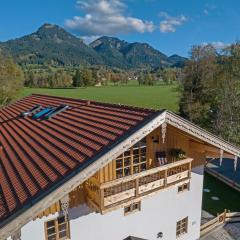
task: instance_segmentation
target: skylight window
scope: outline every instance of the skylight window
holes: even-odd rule
[[[47,120],[51,118],[57,114],[58,114],[63,111],[67,109],[68,108],[70,107],[66,105],[60,105],[56,107],[47,107],[36,113],[32,116],[32,119],[37,120],[37,119],[42,120]]]
[[[42,108],[40,105],[37,105],[35,106],[30,110],[25,112],[23,112],[20,114],[25,117],[26,116],[28,116],[38,111]]]
[[[51,109],[53,110],[48,113],[44,115],[43,119],[47,120],[48,119],[49,119],[55,115],[69,108],[69,106],[65,105],[61,105],[57,107],[53,109]]]
[[[45,108],[32,116],[32,119],[36,119],[34,120],[42,118],[47,114],[51,112],[54,108],[52,107],[49,107]]]

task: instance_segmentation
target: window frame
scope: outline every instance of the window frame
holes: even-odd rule
[[[180,220],[176,223],[176,237],[177,239],[184,235],[188,233],[188,217],[186,217]]]
[[[124,207],[124,216],[127,216],[136,212],[142,211],[141,210],[141,201],[132,203],[131,204]]]
[[[177,189],[179,194],[190,190],[190,182],[186,182],[180,185],[178,185]]]
[[[146,137],[145,137],[118,157],[115,159],[116,173],[116,179],[139,173],[143,171],[147,170],[147,148]],[[130,164],[125,164],[127,163],[126,159],[128,159],[129,163]],[[137,169],[139,170],[134,170]]]
[[[64,216],[59,216],[59,217],[52,219],[49,220],[44,222],[45,240],[51,240],[51,238],[52,236],[54,240],[69,240],[70,238],[70,224],[68,219],[66,220]],[[54,233],[50,234],[48,232],[49,229],[53,229],[55,230]],[[66,232],[66,234],[64,236],[60,237],[60,235],[62,232]],[[52,222],[54,224],[50,227],[47,225]],[[65,228],[61,229],[60,229],[62,225],[63,227],[65,223]],[[55,238],[54,236],[55,234]],[[64,221],[61,221],[62,220]]]

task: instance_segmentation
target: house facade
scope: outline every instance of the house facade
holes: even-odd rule
[[[220,158],[220,164],[223,157],[229,158],[235,166],[240,155],[239,148],[213,135],[172,113],[167,111],[159,111],[119,105],[101,103],[85,100],[78,100],[40,95],[32,95],[0,110],[0,158],[1,162],[0,179],[0,239],[47,240],[82,239],[86,240],[101,239],[105,240],[116,239],[122,240],[130,236],[143,239],[168,239],[198,240],[200,236],[201,211],[203,183],[203,174],[206,158]]]

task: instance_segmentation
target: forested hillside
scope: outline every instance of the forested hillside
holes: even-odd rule
[[[6,42],[0,43],[0,49],[9,54],[12,55],[16,62],[22,66],[25,66],[31,64],[39,65],[73,67],[81,65],[87,66],[92,65],[103,65],[108,67],[112,67],[125,69],[140,68],[163,67],[169,67],[180,63],[182,65],[186,62],[186,58],[179,58],[177,59],[169,58],[164,54],[145,43],[129,43],[115,38],[107,37],[103,37],[95,41],[89,45],[85,44],[81,39],[69,33],[58,25],[44,24],[34,33],[14,40],[10,40]]]

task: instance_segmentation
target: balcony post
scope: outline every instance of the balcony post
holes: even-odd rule
[[[191,174],[192,166],[192,162],[189,162],[189,170],[188,177],[191,178]]]
[[[167,179],[168,175],[167,177],[168,169],[165,169],[164,176],[164,186],[166,189],[167,185]]]
[[[135,194],[137,198],[139,194],[139,178],[136,178],[135,185]]]
[[[100,209],[103,209],[104,207],[104,189],[100,189],[99,191],[100,195],[100,199],[99,206],[100,204]]]

